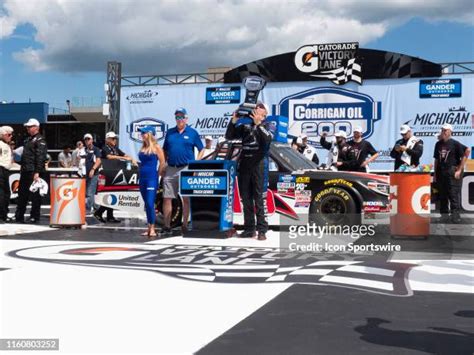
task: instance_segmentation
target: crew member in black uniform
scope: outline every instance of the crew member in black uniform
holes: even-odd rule
[[[395,159],[395,164],[394,171],[398,170],[398,168],[404,164],[412,167],[416,167],[420,164],[420,159],[423,153],[423,141],[414,136],[411,129],[408,125],[405,124],[400,127],[400,134],[402,135],[402,139],[398,140],[395,145],[390,154],[391,157]]]
[[[25,142],[21,158],[20,180],[19,184],[17,208],[15,215],[15,219],[16,223],[25,223],[24,217],[29,199],[31,198],[32,204],[29,221],[29,223],[39,223],[40,220],[41,198],[39,190],[33,193],[29,191],[32,183],[44,177],[47,152],[47,145],[45,139],[39,134],[40,124],[38,120],[31,118],[23,125],[26,127],[29,137]]]
[[[454,223],[461,223],[460,212],[460,196],[462,181],[462,176],[465,164],[470,154],[470,149],[454,139],[451,138],[453,129],[451,124],[443,124],[440,139],[436,144],[434,150],[434,159],[435,181],[438,187],[440,204],[440,210],[442,217],[442,222],[449,222],[449,214],[451,211],[451,221]]]
[[[242,123],[235,112],[226,132],[226,139],[242,139],[242,151],[239,162],[238,171],[239,189],[243,204],[244,220],[244,230],[239,237],[247,238],[251,238],[255,236],[255,229],[258,233],[258,240],[265,240],[268,229],[268,223],[266,215],[266,185],[268,182],[268,152],[273,136],[264,121],[268,113],[266,106],[260,101],[250,116],[253,122]],[[255,226],[255,214],[257,222]]]
[[[133,165],[137,165],[136,161],[131,157],[127,155],[117,147],[117,135],[113,132],[108,132],[106,135],[106,143],[102,149],[101,157],[103,162],[104,159],[119,160],[125,160],[130,161]],[[107,207],[101,206],[94,212],[93,216],[99,221],[103,223],[120,223],[120,220],[116,219],[113,214],[113,209]],[[108,217],[104,221],[103,214],[106,210]]]
[[[362,138],[363,132],[361,126],[356,126],[353,130],[354,134],[354,138],[347,143],[354,149],[354,151],[357,161],[357,165],[355,171],[363,172],[367,172],[367,168],[368,164],[375,160],[379,154],[370,142]]]
[[[322,147],[333,152],[332,160],[329,165],[336,167],[340,171],[354,171],[357,166],[357,160],[353,148],[346,143],[347,136],[345,131],[339,131],[334,134],[334,136],[336,139],[335,145],[332,143],[326,141],[327,132],[324,132],[321,137],[320,142]]]

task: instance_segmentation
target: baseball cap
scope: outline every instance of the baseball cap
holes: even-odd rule
[[[445,123],[441,128],[446,130],[450,130],[453,131],[453,126],[451,124],[447,123]]]
[[[156,130],[154,126],[145,126],[143,127],[142,127],[138,130],[142,133],[150,133],[154,135],[156,134]]]
[[[83,138],[84,138],[84,140],[88,138],[93,139],[92,135],[88,133],[86,134],[85,134]]]
[[[268,112],[266,113],[270,114],[270,111],[268,105],[261,101],[258,101],[256,105],[257,108],[263,108]]]
[[[400,134],[405,134],[411,130],[411,128],[407,125],[405,124],[401,126],[400,129]]]
[[[112,132],[107,132],[105,137],[106,139],[109,138],[115,138],[117,137],[115,133],[111,131]]]
[[[208,135],[204,137],[206,141],[207,140],[211,140],[212,141],[213,140],[212,136],[210,136]]]
[[[358,132],[362,133],[363,131],[361,126],[356,126],[353,128],[353,132]]]
[[[300,137],[302,140],[307,138],[309,137],[305,134],[302,134]]]
[[[187,110],[185,108],[181,107],[177,108],[175,111],[175,115],[177,115],[179,113],[184,114],[182,115],[187,116]]]
[[[335,133],[334,136],[337,137],[341,137],[346,139],[347,137],[347,136],[346,132],[342,131],[339,131]]]
[[[40,124],[38,120],[34,118],[30,118],[24,125],[25,127],[36,126],[40,126]]]

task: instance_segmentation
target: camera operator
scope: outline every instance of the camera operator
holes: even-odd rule
[[[336,139],[335,144],[326,141],[327,132],[324,132],[321,137],[320,142],[322,147],[330,151],[332,155],[332,161],[330,165],[334,166],[340,171],[357,171],[357,167],[358,165],[356,156],[353,148],[346,142],[347,136],[344,131],[339,131],[334,134],[334,136]]]
[[[268,111],[265,104],[258,102],[255,108],[250,115],[251,121],[247,118],[240,118],[235,111],[232,118],[227,128],[226,135],[226,139],[242,139],[242,151],[239,162],[238,171],[239,189],[243,204],[244,220],[244,230],[239,237],[247,238],[251,238],[255,236],[255,229],[258,233],[258,240],[265,240],[268,229],[268,224],[266,216],[266,192],[268,180],[268,154],[269,146],[273,138],[265,122]],[[255,226],[255,214],[257,222]]]

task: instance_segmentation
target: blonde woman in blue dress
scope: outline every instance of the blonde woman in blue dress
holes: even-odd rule
[[[138,156],[140,161],[139,170],[139,182],[140,192],[144,201],[147,220],[147,231],[141,235],[151,238],[155,238],[157,235],[155,229],[155,222],[156,218],[155,207],[155,202],[158,185],[159,176],[164,176],[165,160],[163,151],[156,141],[155,136],[156,132],[154,126],[145,126],[140,129],[143,143]]]

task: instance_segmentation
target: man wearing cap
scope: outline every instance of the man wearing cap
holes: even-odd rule
[[[85,147],[80,156],[81,159],[84,159],[85,164],[86,182],[86,213],[90,213],[92,206],[96,207],[94,201],[94,197],[96,193],[98,181],[98,170],[101,164],[101,152],[99,148],[94,145],[93,136],[87,132],[84,136]]]
[[[11,222],[13,221],[8,216],[8,208],[10,201],[9,171],[11,169],[13,161],[13,153],[10,144],[13,132],[13,128],[9,126],[0,127],[0,223]]]
[[[31,118],[24,125],[29,136],[25,142],[20,164],[21,165],[17,207],[15,215],[15,219],[17,223],[25,223],[24,217],[29,199],[31,196],[32,205],[30,215],[29,223],[39,223],[41,208],[41,197],[38,190],[34,193],[30,192],[30,187],[32,183],[39,180],[42,175],[44,177],[46,158],[47,160],[47,147],[45,139],[39,134],[40,124],[38,120]]]
[[[357,126],[353,129],[354,135],[352,140],[348,141],[348,143],[354,150],[356,157],[357,161],[357,165],[355,171],[363,172],[367,172],[367,166],[378,157],[378,153],[369,141],[363,139],[362,136],[363,131],[361,126]]]
[[[258,240],[265,240],[268,229],[266,202],[266,194],[268,182],[268,150],[273,137],[265,121],[269,109],[262,102],[258,102],[256,107],[250,116],[252,123],[240,124],[238,115],[234,112],[232,119],[227,128],[226,135],[226,139],[242,139],[242,152],[240,156],[238,170],[239,191],[242,199],[244,216],[244,230],[239,237],[248,238],[253,238],[256,230]]]
[[[451,138],[453,129],[452,124],[443,124],[439,140],[436,144],[434,150],[434,159],[435,181],[438,187],[440,204],[440,211],[443,222],[448,222],[449,218],[449,214],[451,211],[451,221],[454,223],[461,223],[460,212],[460,196],[463,170],[470,153],[470,149],[459,142]]]
[[[209,155],[214,152],[214,148],[213,150],[212,145],[213,140],[212,136],[205,136],[205,146],[203,152],[202,157],[205,157]]]
[[[296,150],[301,154],[305,156],[308,159],[312,161],[316,164],[319,164],[319,159],[316,152],[314,148],[307,144],[308,140],[308,139],[307,135],[303,134],[298,137],[292,140],[292,148]]]
[[[133,165],[137,165],[137,162],[131,157],[127,155],[117,147],[117,135],[113,132],[108,132],[105,137],[106,141],[101,153],[101,158],[102,162],[106,159],[113,160],[130,161]],[[120,221],[114,217],[113,213],[113,209],[108,207],[100,206],[93,215],[97,220],[103,223],[109,222],[110,223],[120,223]],[[106,211],[107,213],[107,218],[105,221],[102,214]]]
[[[163,178],[163,196],[164,200],[163,204],[164,226],[160,234],[163,236],[167,236],[171,235],[171,230],[170,226],[171,222],[172,204],[172,200],[178,197],[179,181],[180,171],[186,168],[189,162],[194,160],[194,152],[196,147],[199,152],[197,158],[198,160],[202,158],[204,152],[202,143],[198,131],[187,125],[188,119],[188,115],[185,108],[179,108],[175,110],[176,126],[169,129],[166,133],[163,149],[167,163],[165,174]],[[182,231],[186,232],[188,228],[188,223],[190,207],[190,202],[188,197],[183,197],[183,210]]]
[[[339,131],[334,134],[335,139],[335,144],[326,141],[327,134],[325,131],[320,138],[320,143],[322,147],[330,151],[330,160],[328,164],[335,167],[340,171],[354,171],[357,166],[357,160],[353,148],[346,143],[347,138],[347,134],[343,131]]]
[[[405,124],[400,127],[400,133],[403,137],[397,141],[390,154],[391,157],[395,159],[395,165],[394,170],[396,171],[404,164],[409,166],[416,167],[419,165],[421,157],[423,153],[423,141],[414,136],[411,129],[408,125]]]

